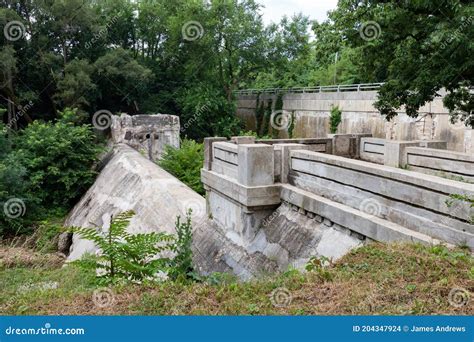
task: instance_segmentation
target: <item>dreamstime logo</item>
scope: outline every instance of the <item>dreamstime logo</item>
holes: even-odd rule
[[[26,213],[26,207],[24,201],[18,198],[11,198],[4,203],[4,214],[9,218],[14,219],[18,218]]]
[[[113,305],[115,301],[115,296],[112,290],[108,288],[100,288],[93,291],[92,300],[95,305],[100,308],[104,308],[109,307]]]
[[[112,121],[112,114],[110,111],[106,110],[98,110],[100,111],[96,111],[93,115],[92,122],[94,127],[99,130],[104,130],[108,129],[111,125]]]
[[[367,21],[362,24],[359,30],[359,33],[362,39],[367,41],[371,41],[377,39],[381,34],[381,28],[379,24],[377,22],[373,21]]]
[[[25,26],[19,21],[10,21],[5,25],[4,30],[4,35],[6,39],[12,41],[16,41],[20,39],[24,36],[25,32]]]
[[[186,213],[190,210],[191,210],[191,217],[194,222],[198,222],[202,221],[205,217],[206,210],[205,205],[206,204],[201,201],[192,199],[188,200],[185,200],[183,204],[185,214]]]
[[[375,216],[379,216],[381,214],[382,208],[380,202],[373,198],[369,198],[364,200],[363,200],[359,207],[359,210],[367,214]]]
[[[182,38],[188,41],[194,41],[200,39],[204,34],[204,30],[202,26],[199,22],[195,21],[189,21],[184,24],[182,28]]]
[[[470,299],[470,295],[469,291],[463,288],[458,287],[454,287],[449,293],[448,296],[448,300],[449,304],[457,308],[460,308],[467,305],[469,303]]]
[[[272,304],[276,307],[285,307],[290,305],[292,301],[292,296],[290,292],[287,288],[281,287],[279,287],[272,291],[270,295],[270,300]]]
[[[270,119],[270,123],[273,129],[280,130],[287,130],[290,125],[291,125],[292,119],[291,113],[287,111],[282,110],[278,110],[273,112],[272,113]]]

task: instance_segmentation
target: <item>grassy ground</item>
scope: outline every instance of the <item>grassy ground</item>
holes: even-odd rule
[[[0,314],[12,314],[106,315],[113,314],[180,315],[251,315],[286,314],[293,315],[388,314],[402,315],[413,314],[451,314],[474,315],[474,301],[470,300],[467,304],[457,307],[449,303],[449,294],[453,288],[463,288],[469,293],[474,293],[474,257],[462,250],[449,250],[444,247],[425,247],[418,245],[395,245],[371,244],[354,251],[332,265],[303,274],[293,270],[278,276],[245,283],[238,282],[229,276],[217,275],[202,283],[185,284],[166,282],[160,284],[124,285],[111,288],[106,294],[104,302],[93,300],[93,294],[97,287],[94,275],[72,266],[62,267],[63,260],[53,254],[39,254],[20,248],[0,248]]]

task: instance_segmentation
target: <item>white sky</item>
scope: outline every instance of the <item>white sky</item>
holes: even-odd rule
[[[265,24],[269,24],[271,22],[279,22],[285,13],[289,17],[296,13],[302,12],[305,15],[310,17],[310,19],[315,19],[322,23],[326,18],[326,11],[337,8],[337,0],[255,0],[264,6],[261,10]]]

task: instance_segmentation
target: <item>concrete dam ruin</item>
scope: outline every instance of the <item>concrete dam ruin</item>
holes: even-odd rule
[[[252,137],[205,138],[205,158],[201,176],[206,192],[205,199],[155,164],[149,147],[162,146],[148,141],[154,134],[140,138],[141,130],[128,117],[111,127],[121,132],[113,132],[113,136],[137,137],[142,153],[138,152],[136,143],[126,139],[116,141],[112,150],[104,160],[101,172],[95,183],[71,212],[66,222],[68,226],[94,227],[107,231],[111,215],[131,209],[137,213],[129,227],[130,232],[159,231],[173,232],[176,215],[183,216],[190,207],[193,211],[193,259],[199,273],[230,272],[245,280],[264,274],[286,270],[291,266],[301,269],[311,257],[339,258],[352,249],[371,241],[393,242],[403,241],[433,244],[462,245],[474,250],[474,209],[465,201],[451,201],[451,193],[474,197],[474,184],[467,181],[474,179],[474,158],[472,154],[447,150],[448,142],[436,140],[397,141],[374,138],[369,134],[337,134],[322,138],[258,140]],[[62,248],[72,261],[87,252],[95,253],[95,247],[79,237],[62,235]],[[179,141],[179,118],[164,119],[146,119],[147,129],[160,131],[164,122],[178,124],[178,129],[168,130],[168,141]],[[145,119],[135,119],[135,123],[141,122]]]

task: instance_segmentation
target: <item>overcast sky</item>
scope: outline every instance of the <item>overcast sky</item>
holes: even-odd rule
[[[266,7],[262,9],[263,19],[266,24],[272,22],[279,22],[281,18],[285,14],[290,17],[295,13],[301,12],[311,18],[309,19],[315,19],[320,22],[327,18],[326,13],[329,10],[336,8],[337,4],[337,0],[255,0],[259,3]]]

